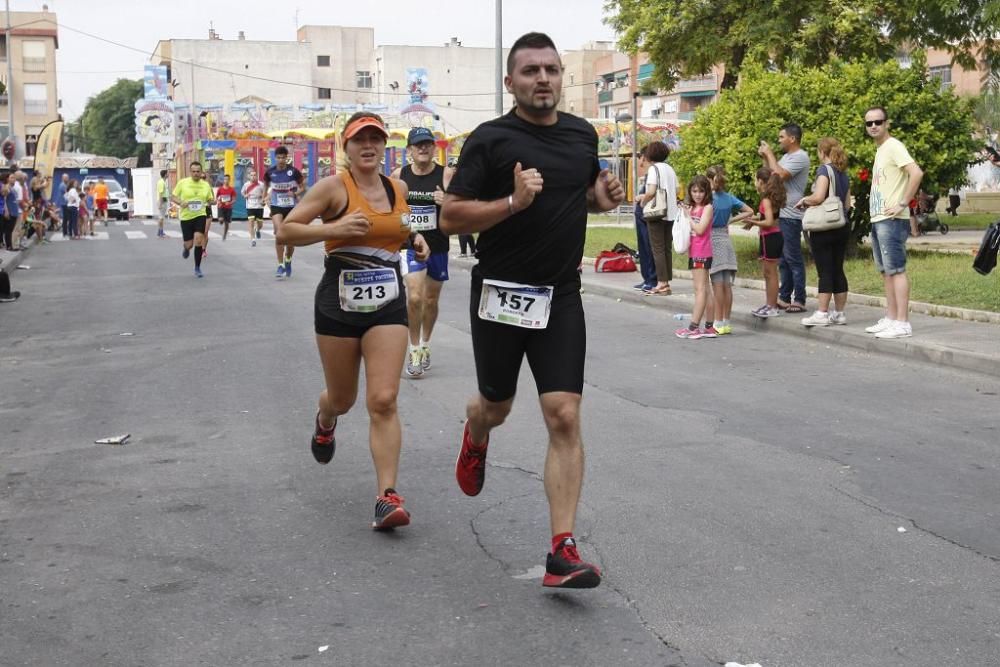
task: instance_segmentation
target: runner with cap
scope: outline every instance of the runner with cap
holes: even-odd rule
[[[407,141],[410,163],[394,171],[393,177],[402,179],[410,189],[407,200],[411,210],[411,229],[421,233],[430,249],[430,256],[424,261],[419,261],[412,249],[407,251],[404,280],[406,285],[409,326],[409,348],[405,370],[410,377],[420,376],[431,367],[430,340],[438,315],[440,295],[444,282],[448,280],[448,261],[449,239],[438,228],[441,204],[453,171],[434,162],[435,138],[431,131],[424,127],[410,129]]]
[[[364,362],[366,401],[369,417],[370,448],[378,481],[373,529],[382,530],[408,525],[411,517],[396,489],[402,435],[396,402],[406,350],[407,318],[405,290],[400,271],[400,250],[410,239],[418,260],[425,260],[430,252],[421,236],[410,232],[406,184],[381,174],[381,165],[388,136],[380,117],[370,112],[357,112],[347,121],[342,136],[347,167],[315,184],[277,230],[276,242],[291,247],[324,242],[326,269],[315,294],[314,315],[316,338],[327,387],[320,394],[311,446],[315,460],[324,465],[332,459],[336,448],[335,430],[339,417],[347,413],[357,398],[360,366]],[[318,217],[324,224],[309,224]]]
[[[279,146],[274,150],[275,164],[265,173],[264,181],[267,186],[270,208],[270,216],[276,237],[284,219],[294,207],[303,191],[303,175],[298,169],[288,163],[288,149],[284,146]],[[292,277],[292,257],[295,247],[276,242],[275,247],[278,263],[275,278]]]

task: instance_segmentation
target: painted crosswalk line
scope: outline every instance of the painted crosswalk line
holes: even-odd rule
[[[145,226],[156,226],[158,225],[158,221],[156,220],[143,220],[142,223]]]
[[[142,231],[126,230],[125,233],[126,237],[131,240],[138,239],[144,239],[148,238],[147,234]]]
[[[131,225],[130,221],[126,220],[114,220],[114,225],[119,227],[124,226],[129,226]]]
[[[164,232],[167,237],[175,239],[179,239],[183,238],[183,234],[179,231],[170,229],[165,229]]]

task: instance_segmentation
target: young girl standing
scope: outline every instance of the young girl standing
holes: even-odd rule
[[[759,255],[762,265],[765,282],[766,303],[751,313],[762,319],[782,314],[777,304],[779,284],[778,279],[778,261],[782,258],[783,238],[779,225],[777,213],[786,203],[785,187],[779,175],[773,172],[767,167],[762,167],[757,170],[755,184],[757,191],[762,197],[758,210],[758,217],[748,220],[743,228],[748,230],[755,226],[759,227]]]
[[[711,286],[709,312],[706,317],[710,320],[714,318],[714,329],[719,336],[733,333],[730,320],[733,303],[733,287],[738,267],[736,254],[729,233],[729,224],[744,221],[753,216],[753,210],[746,204],[726,190],[727,181],[724,169],[721,165],[714,165],[705,172],[712,185],[713,192],[712,196],[713,216],[711,232],[713,259],[710,275]]]
[[[688,184],[685,207],[689,209],[692,227],[688,266],[692,274],[695,292],[695,300],[690,326],[674,331],[677,337],[686,339],[713,338],[717,335],[710,325],[704,329],[700,327],[705,311],[710,287],[709,274],[712,264],[712,250],[711,229],[713,214],[711,182],[704,176],[699,174]]]

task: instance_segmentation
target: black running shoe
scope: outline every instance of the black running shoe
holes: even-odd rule
[[[387,530],[408,525],[410,521],[410,513],[403,508],[404,500],[393,488],[387,488],[383,495],[378,497],[376,501],[374,522],[371,527],[375,530]]]
[[[311,443],[311,450],[315,460],[321,464],[326,464],[330,462],[334,456],[336,444],[335,436],[336,420],[330,429],[324,429],[320,426],[319,419],[319,412],[317,412],[315,423],[315,428]]]
[[[573,588],[592,588],[598,586],[601,581],[601,572],[596,566],[582,561],[577,551],[575,540],[571,537],[564,539],[555,552],[547,555],[546,570],[543,580],[543,586],[548,587]]]

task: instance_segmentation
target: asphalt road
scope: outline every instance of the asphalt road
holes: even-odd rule
[[[788,337],[743,331],[719,340],[678,341],[669,313],[587,295],[589,350],[583,426],[589,461],[578,531],[583,555],[605,567],[606,582],[597,590],[554,593],[539,586],[549,530],[541,477],[546,438],[526,364],[514,413],[493,437],[485,491],[475,499],[463,497],[452,476],[466,400],[475,387],[467,322],[468,273],[456,269],[444,293],[429,376],[403,382],[399,400],[405,435],[400,482],[414,524],[391,535],[370,531],[375,492],[363,403],[340,421],[337,457],[326,467],[315,465],[307,448],[321,375],[312,334],[312,294],[323,267],[318,247],[298,251],[293,279],[276,282],[270,244],[251,250],[244,239],[212,240],[200,282],[181,258],[179,240],[155,240],[152,227],[109,227],[107,241],[61,242],[36,250],[14,277],[21,301],[0,306],[0,664],[5,665],[511,665],[703,665],[758,662],[765,667],[1000,665],[1000,381]],[[124,446],[94,444],[95,439],[131,432]]]

